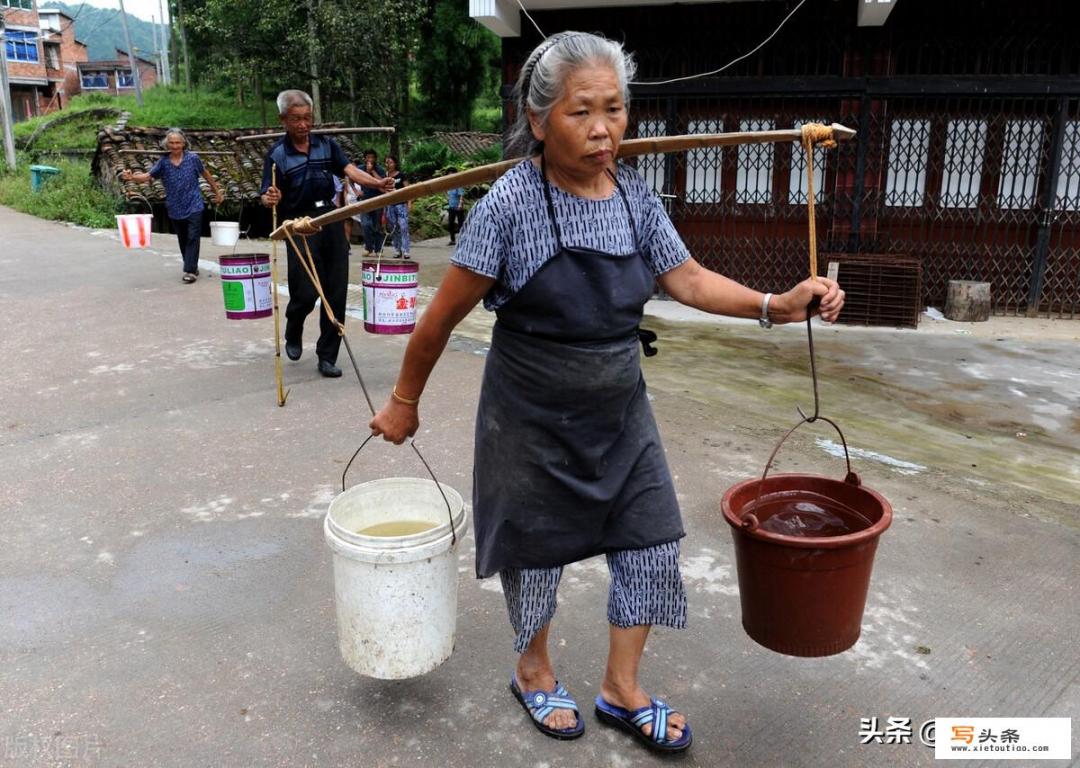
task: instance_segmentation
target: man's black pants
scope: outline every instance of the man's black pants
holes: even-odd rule
[[[321,231],[306,238],[313,258],[317,276],[331,308],[338,321],[344,323],[345,319],[349,248],[345,238],[343,223],[339,222],[323,227]],[[304,321],[315,306],[318,294],[291,245],[288,246],[288,284],[290,296],[285,313],[286,317],[285,341],[299,343],[302,338]],[[320,308],[320,334],[316,347],[316,354],[320,360],[336,363],[341,341],[337,327],[329,320],[324,309]],[[302,237],[294,236],[298,246],[303,249]]]

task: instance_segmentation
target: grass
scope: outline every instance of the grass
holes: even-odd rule
[[[232,96],[220,93],[197,90],[189,93],[178,87],[157,86],[144,92],[144,107],[138,107],[133,96],[114,96],[93,93],[76,96],[67,109],[40,116],[15,125],[15,135],[18,142],[24,142],[40,124],[81,112],[108,107],[131,112],[128,124],[138,126],[179,126],[196,129],[211,128],[223,129],[260,126],[263,119],[257,106],[239,107]],[[111,119],[88,116],[86,120],[73,118],[45,131],[35,139],[33,149],[60,149],[95,148],[98,128]],[[271,119],[275,117],[276,108],[268,102],[267,117]]]
[[[36,194],[31,191],[31,176],[28,162],[22,161],[14,171],[6,171],[0,174],[0,203],[26,213],[45,219],[67,221],[90,227],[110,228],[116,225],[114,217],[118,210],[118,201],[99,187],[91,175],[89,163],[69,160],[61,160],[52,166],[59,168],[61,174],[48,178],[40,193]]]

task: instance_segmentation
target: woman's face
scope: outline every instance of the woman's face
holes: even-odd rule
[[[384,162],[385,167],[388,173],[393,172],[397,170],[397,165],[395,160],[391,157],[387,157]]]
[[[175,154],[181,153],[185,147],[185,141],[179,136],[175,134],[170,134],[166,140],[166,147],[169,152]]]
[[[584,176],[600,174],[610,167],[627,126],[627,116],[621,88],[614,70],[607,66],[587,64],[573,71],[564,83],[563,94],[550,111],[547,124],[542,126],[530,113],[530,121],[534,136],[545,143],[545,156],[548,163],[566,172]]]

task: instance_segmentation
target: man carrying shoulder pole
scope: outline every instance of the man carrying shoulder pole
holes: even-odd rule
[[[345,176],[357,184],[389,191],[393,190],[393,179],[378,179],[352,164],[336,141],[326,136],[312,134],[312,98],[301,90],[284,90],[277,97],[279,116],[286,134],[272,146],[265,158],[260,200],[265,207],[279,206],[280,218],[287,219],[325,214],[334,207],[334,177]],[[307,238],[317,276],[335,317],[344,322],[348,273],[349,248],[341,221],[327,226]],[[303,323],[315,305],[319,294],[300,262],[300,257],[289,243],[287,248],[289,299],[286,309],[285,352],[291,360],[298,360],[302,353]],[[341,370],[335,365],[342,337],[335,325],[323,311],[320,315],[320,335],[316,345],[319,372],[325,377],[341,377]],[[273,167],[277,169],[275,181]]]

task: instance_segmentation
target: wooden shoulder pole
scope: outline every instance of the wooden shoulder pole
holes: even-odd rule
[[[495,180],[522,161],[521,157],[475,168],[408,186],[398,190],[336,209],[313,219],[309,218],[286,221],[271,232],[271,238],[277,240],[284,239],[286,228],[299,235],[315,233],[323,226],[373,210],[462,187]],[[802,142],[802,129],[781,130],[688,135],[626,140],[619,146],[618,157],[677,152],[710,147],[783,142]],[[854,130],[835,123],[830,126],[819,126],[833,140],[848,140],[855,136]]]
[[[272,262],[271,266],[272,292],[272,303],[274,323],[275,349],[275,377],[278,407],[284,407],[289,392],[284,390],[281,351],[280,315],[278,293],[278,240],[273,240],[272,245]],[[272,228],[277,229],[277,203],[272,208]],[[272,163],[271,167],[272,173],[272,186],[276,188],[276,164]]]

